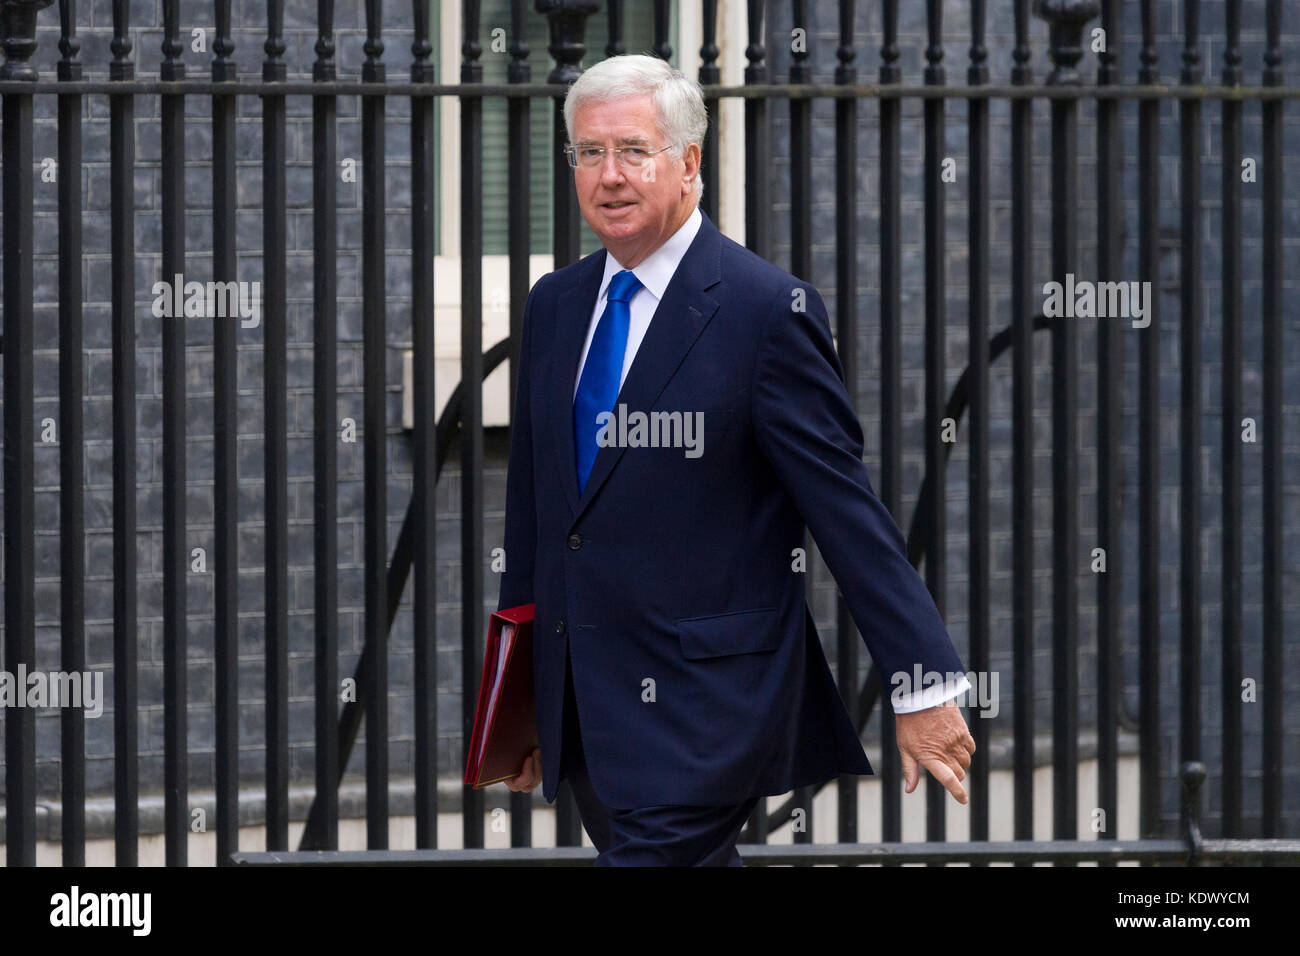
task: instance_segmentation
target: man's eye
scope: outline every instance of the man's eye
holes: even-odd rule
[[[592,147],[584,147],[579,149],[579,155],[585,158],[592,158],[600,155],[602,151],[600,148]]]
[[[636,147],[625,147],[625,154],[634,159],[639,159],[644,158],[647,154],[647,150]]]

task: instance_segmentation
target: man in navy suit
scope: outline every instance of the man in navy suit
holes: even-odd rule
[[[805,526],[811,531],[883,676],[930,672],[948,679],[893,697],[907,793],[915,790],[922,764],[964,805],[963,777],[976,746],[953,699],[971,686],[934,603],[906,555],[902,533],[867,481],[861,427],[844,385],[824,303],[815,289],[727,238],[700,211],[700,148],[707,120],[698,84],[652,56],[620,56],[598,63],[573,84],[565,104],[569,158],[582,214],[605,248],[536,282],[525,305],[508,472],[504,570],[498,607],[535,603],[534,670],[539,746],[507,786],[529,792],[540,782],[549,803],[567,778],[601,864],[739,865],[735,839],[759,799],[846,773],[873,773],[828,668],[805,597],[802,554]]]

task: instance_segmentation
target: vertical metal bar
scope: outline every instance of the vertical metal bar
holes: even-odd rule
[[[746,97],[744,103],[745,119],[746,247],[763,257],[769,259],[771,246],[770,233],[770,189],[767,177],[770,161],[767,97]],[[747,12],[749,43],[745,52],[748,62],[744,74],[744,85],[769,83],[769,72],[765,60],[764,0],[747,0]]]
[[[701,61],[698,78],[701,86],[718,85],[721,79],[717,59],[720,52],[717,42],[717,0],[702,0],[702,43],[699,53]],[[715,176],[719,169],[719,128],[718,119],[719,97],[706,95],[704,100],[708,121],[705,141],[702,145],[702,156],[701,175]],[[716,224],[718,220],[718,187],[704,192],[701,201],[703,212]]]
[[[388,849],[388,742],[386,544],[387,517],[386,466],[385,177],[385,104],[383,95],[362,95],[363,175],[363,278],[364,499],[365,521],[365,642],[375,664],[368,671],[365,725],[367,849]],[[381,23],[382,0],[367,0],[365,8],[367,33],[362,74],[364,82],[383,82]]]
[[[1121,347],[1123,330],[1109,320],[1098,322],[1097,432],[1098,544],[1105,550],[1106,568],[1096,579],[1098,592],[1097,675],[1098,806],[1104,814],[1104,825],[1097,838],[1115,840],[1119,824],[1117,780],[1118,770],[1117,721],[1120,688],[1119,669],[1121,646],[1118,637],[1122,607],[1122,542],[1121,517],[1124,364]],[[1112,99],[1097,100],[1097,162],[1098,280],[1121,281],[1123,244],[1121,141],[1119,101]],[[1103,0],[1101,25],[1106,35],[1105,49],[1098,55],[1097,85],[1106,87],[1119,81],[1120,13],[1118,0]]]
[[[857,340],[858,160],[857,142],[858,124],[858,100],[846,96],[835,100],[836,212],[836,318],[838,350],[848,395],[856,401],[860,380]],[[849,713],[856,713],[858,702],[859,635],[842,593],[837,589],[837,683]],[[841,0],[838,8],[840,36],[834,81],[837,85],[854,86],[858,81],[853,42],[855,7],[853,0]],[[842,843],[858,843],[858,807],[859,777],[855,774],[840,774],[837,783],[837,840]],[[882,750],[889,750],[893,740],[883,739]],[[883,697],[880,702],[881,713],[890,708]]]
[[[584,36],[586,19],[599,10],[599,0],[536,0],[536,10],[548,17],[550,41],[548,50],[557,63],[546,79],[551,84],[572,84],[581,73],[581,61],[586,52]],[[569,139],[563,116],[563,96],[554,99],[553,120],[555,150],[553,160],[553,261],[556,270],[579,259],[579,214],[573,172],[560,150]],[[582,828],[575,801],[567,781],[560,781],[556,802],[556,840],[558,846],[581,846]],[[466,692],[467,710],[464,719],[464,739],[468,741],[472,732],[472,701],[468,700],[472,690]],[[475,640],[473,660],[481,660],[481,633],[466,633],[465,646],[468,651],[470,637]],[[479,675],[466,665],[464,685],[467,689],[476,687]],[[481,793],[466,789],[465,800],[479,800],[479,815],[481,819]],[[482,71],[475,61],[462,66],[462,81],[468,66]]]
[[[1200,211],[1202,180],[1200,161],[1201,101],[1189,97],[1180,101],[1180,329],[1180,574],[1180,664],[1179,668],[1180,764],[1200,759],[1201,747],[1201,555],[1201,326],[1202,322],[1201,257],[1202,228]],[[1187,0],[1184,4],[1184,28],[1183,67],[1180,83],[1185,86],[1200,85],[1202,78],[1199,62],[1199,0]]]
[[[1033,503],[1034,481],[1033,452],[1034,391],[1033,334],[1034,299],[1032,150],[1033,104],[1030,99],[1014,99],[1010,103],[1011,195],[1012,412],[1012,595],[1013,609],[1014,839],[1033,840],[1034,708],[1034,522]],[[1011,84],[1023,87],[1032,83],[1031,54],[1028,37],[1029,0],[1016,0],[1014,8],[1015,36]]]
[[[531,166],[529,121],[532,101],[528,96],[507,97],[509,221],[508,239],[509,247],[510,356],[509,409],[515,409],[520,360],[519,351],[522,340],[524,308],[530,288],[531,222],[530,170]],[[513,41],[509,49],[508,83],[527,84],[531,81],[527,35],[527,0],[512,0],[511,7]],[[512,791],[510,798],[511,846],[530,846],[532,842],[532,794]]]
[[[604,51],[607,58],[626,54],[626,48],[623,39],[623,29],[624,9],[623,0],[607,0],[606,4],[607,12],[607,29],[608,41]]]
[[[1242,456],[1240,425],[1242,417],[1242,218],[1242,195],[1239,163],[1242,157],[1242,112],[1240,100],[1221,100],[1221,187],[1222,217],[1221,236],[1222,370],[1222,442],[1223,468],[1221,506],[1223,531],[1222,550],[1221,694],[1222,698],[1222,834],[1225,838],[1242,836],[1242,716],[1240,691],[1242,676],[1241,628],[1242,624],[1242,541],[1241,528]],[[1233,88],[1242,84],[1239,0],[1226,0],[1226,45],[1221,84]]]
[[[668,42],[668,36],[670,17],[669,0],[653,0],[653,40],[650,53],[666,62],[672,56],[672,49]]]
[[[926,475],[934,490],[923,523],[925,530],[925,576],[927,585],[941,615],[946,605],[946,457],[941,433],[946,401],[945,362],[946,274],[944,185],[941,180],[943,159],[946,154],[944,100],[928,97],[924,104],[924,158],[925,398],[924,453]],[[927,86],[942,86],[946,81],[942,60],[942,0],[926,0],[928,40],[924,81]],[[916,771],[924,779],[926,794],[926,840],[944,840],[946,832],[946,788],[921,768]]]
[[[790,195],[791,273],[804,281],[812,282],[811,254],[812,210],[811,154],[811,99],[789,98],[788,103],[790,131]],[[810,785],[794,789],[794,807],[805,809],[805,817],[800,827],[794,828],[793,839],[794,843],[812,843],[814,838],[814,802],[817,789]],[[807,44],[792,44],[789,80],[791,85],[807,83],[811,80]],[[793,28],[807,35],[808,21],[806,0],[793,0]],[[805,553],[811,550],[813,542],[810,534],[805,529],[804,540]],[[820,640],[819,635],[815,633],[806,636],[806,640]],[[846,342],[841,337],[838,347],[843,348]]]
[[[1283,383],[1282,360],[1283,180],[1283,100],[1273,98],[1262,103],[1262,171],[1261,184],[1263,243],[1261,308],[1263,325],[1262,425],[1265,438],[1263,451],[1263,673],[1265,677],[1262,754],[1262,837],[1282,836],[1282,748],[1284,680],[1282,645],[1283,612],[1282,405]],[[1281,0],[1269,0],[1266,6],[1266,42],[1262,83],[1268,87],[1283,86],[1280,45]]]
[[[138,865],[137,576],[136,429],[135,419],[136,349],[134,298],[134,98],[132,93],[110,94],[110,180],[112,335],[114,624],[113,637],[115,864],[120,867]],[[130,59],[129,0],[114,0],[111,81],[128,82],[134,78],[134,65]]]
[[[288,849],[289,783],[288,725],[288,583],[287,398],[286,287],[285,96],[277,94],[262,95],[263,158],[263,275],[264,287],[263,330],[265,469],[265,551],[266,843],[267,850]],[[263,82],[283,82],[286,78],[283,37],[283,0],[267,0],[268,33],[262,72]]]
[[[970,449],[968,479],[969,511],[969,664],[977,674],[986,674],[990,668],[989,597],[990,556],[989,551],[989,362],[989,277],[988,100],[972,98],[968,103],[968,122],[970,181],[968,193],[968,305],[970,378],[968,430]],[[988,759],[972,761],[967,788],[970,792],[971,840],[989,839]],[[987,51],[984,45],[985,0],[973,0],[971,11],[971,46],[967,82],[972,86],[988,84]],[[978,753],[988,754],[987,724],[973,702],[966,714]]]
[[[751,97],[744,100],[745,134],[745,243],[747,248],[766,258],[770,249],[770,233],[768,222],[771,203],[767,172],[769,155],[767,106],[766,97]],[[765,62],[764,0],[747,0],[747,22],[749,42],[745,52],[748,62],[744,72],[744,85],[768,83],[768,68]],[[760,799],[746,824],[747,841],[766,844],[769,828],[765,799]]]
[[[1077,332],[1073,319],[1062,317],[1052,323],[1053,531],[1052,687],[1053,691],[1053,832],[1056,839],[1075,839],[1077,829],[1078,677],[1077,671],[1078,541],[1078,459],[1075,434],[1077,414]],[[1056,281],[1070,284],[1069,276],[1077,267],[1078,226],[1077,101],[1053,98],[1051,105],[1052,174],[1052,214],[1051,221],[1052,275]],[[1055,67],[1046,79],[1049,85],[1078,85],[1079,79],[1075,66],[1082,54],[1080,41],[1083,25],[1099,11],[1095,0],[1081,0],[1053,5],[1043,3],[1037,11],[1050,24],[1050,58]]]
[[[892,97],[880,99],[879,185],[881,360],[881,499],[897,523],[901,520],[901,305],[900,132],[901,100]],[[882,841],[901,841],[901,759],[897,749],[894,713],[884,693],[880,693],[881,733]],[[881,85],[901,83],[900,52],[897,42],[898,0],[882,0],[882,40],[879,80]]]
[[[467,747],[471,738],[476,704],[474,691],[482,661],[483,586],[482,547],[483,528],[482,341],[482,164],[483,156],[482,97],[461,96],[461,287],[462,309],[461,344],[461,466],[462,660],[462,734]],[[478,42],[479,4],[466,0],[464,7],[464,35],[461,83],[482,83],[481,47]],[[463,789],[463,847],[483,847],[483,793],[465,785]]]
[[[430,95],[411,97],[412,263],[412,320],[415,423],[414,430],[413,544],[415,727],[415,819],[417,848],[437,848],[437,711],[436,552],[437,408],[435,399],[434,320],[434,215],[433,169],[435,157],[434,100]],[[411,83],[428,85],[436,81],[435,65],[429,61],[432,50],[428,0],[414,0]]]
[[[557,63],[548,76],[547,83],[572,84],[581,73],[581,61],[586,52],[584,36],[586,18],[599,11],[599,0],[536,0],[536,10],[547,16],[550,39],[548,51]],[[560,150],[567,141],[568,135],[563,116],[564,97],[556,96],[553,117],[555,153],[553,159],[553,251],[555,269],[570,264],[579,258],[579,212],[572,172]],[[557,805],[558,845],[578,845],[581,833],[576,808],[563,783]],[[572,836],[573,843],[565,843]]]
[[[1147,332],[1139,341],[1139,451],[1138,528],[1140,741],[1139,774],[1139,837],[1148,839],[1157,835],[1160,806],[1159,618],[1160,614],[1159,535],[1160,446],[1159,345],[1160,242],[1159,207],[1159,100],[1145,99],[1138,105],[1139,269],[1141,281],[1151,282]],[[1141,12],[1143,37],[1138,82],[1144,86],[1159,83],[1154,0],[1142,0]]]
[[[309,819],[305,833],[317,834],[316,849],[338,849],[338,782],[340,775],[338,722],[337,471],[339,428],[337,401],[337,227],[338,173],[336,116],[337,96],[317,95],[313,97],[313,297],[314,588],[315,790],[315,819]],[[333,0],[319,0],[313,82],[334,81]]]
[[[33,473],[34,454],[33,305],[33,100],[30,91],[3,95],[3,328],[4,532],[5,665],[10,674],[35,669],[34,594],[35,543]],[[10,708],[5,727],[5,778],[7,866],[36,865],[35,742],[35,714],[30,708]],[[6,56],[0,79],[36,82],[39,74],[27,61],[36,50],[35,27],[37,11],[48,4],[48,0],[6,4],[0,15],[0,36]]]
[[[229,865],[229,855],[238,850],[239,769],[238,764],[238,598],[237,325],[230,317],[213,316],[214,524],[216,799],[217,866]],[[232,84],[230,92],[212,96],[213,182],[213,279],[218,282],[236,282],[236,224],[237,192],[235,150],[237,100],[232,87],[238,76],[231,33],[231,0],[220,0],[216,9],[216,37],[212,48],[216,55],[211,67],[213,82]]]
[[[185,451],[185,317],[182,310],[162,320],[163,484],[164,728],[165,854],[168,867],[187,864],[187,676],[186,591],[189,554],[186,546]],[[184,179],[185,133],[184,94],[168,93],[161,95],[162,273],[166,281],[180,285],[185,267],[185,202]],[[163,0],[164,34],[160,79],[166,82],[182,80],[185,75],[179,31],[179,0]]]
[[[60,520],[61,666],[67,674],[85,674],[85,602],[83,370],[83,317],[81,185],[82,159],[81,121],[82,97],[78,94],[59,94],[58,103],[59,305]],[[79,707],[64,707],[61,712],[62,822],[62,865],[85,866],[85,712]],[[61,37],[59,47],[63,55],[57,67],[59,81],[76,81],[82,79],[74,0],[60,0]]]

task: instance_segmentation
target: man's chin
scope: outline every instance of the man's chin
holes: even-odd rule
[[[642,223],[616,221],[612,222],[602,217],[597,217],[596,221],[588,220],[588,225],[605,246],[612,242],[618,243],[634,238],[641,233],[644,227]]]

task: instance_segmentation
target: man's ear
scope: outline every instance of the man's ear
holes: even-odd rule
[[[689,195],[695,191],[695,181],[699,174],[702,157],[699,145],[692,143],[684,151],[680,160],[687,169],[690,165],[689,159],[694,158],[694,172],[683,177],[683,195]]]

